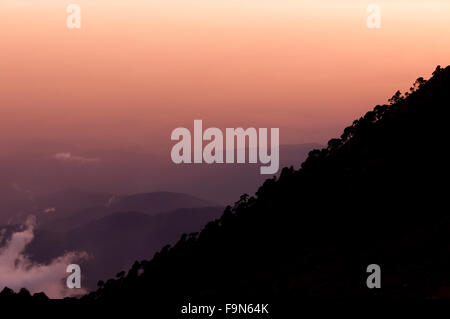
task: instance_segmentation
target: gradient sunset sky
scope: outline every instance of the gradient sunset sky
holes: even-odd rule
[[[82,26],[78,31],[66,28],[66,7],[72,2],[57,0],[0,0],[0,146],[13,148],[15,143],[41,139],[76,141],[94,140],[105,145],[136,143],[159,149],[171,144],[170,131],[179,126],[192,127],[194,119],[202,119],[205,127],[280,127],[281,143],[325,142],[341,133],[342,129],[377,104],[384,103],[398,89],[406,91],[418,76],[429,77],[437,64],[450,65],[450,0],[391,0],[387,1],[331,0],[75,0],[82,8]],[[382,7],[382,29],[370,29],[366,27],[367,7],[373,1]]]

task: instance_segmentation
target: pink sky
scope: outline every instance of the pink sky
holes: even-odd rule
[[[281,143],[324,142],[340,133],[343,128],[375,105],[385,102],[397,89],[406,90],[418,76],[429,77],[437,64],[450,65],[450,1],[420,0],[376,1],[382,7],[382,28],[376,30],[366,28],[367,1],[253,0],[123,0],[73,1],[82,7],[82,25],[80,30],[68,30],[65,23],[69,1],[51,0],[1,0],[0,5],[0,114],[1,118],[0,141],[14,143],[18,140],[41,139],[68,140],[94,138],[98,143],[135,142],[157,149],[170,144],[170,130],[180,126],[191,127],[194,119],[203,119],[204,126],[229,127],[280,127]]]

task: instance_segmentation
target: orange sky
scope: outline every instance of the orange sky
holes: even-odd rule
[[[175,127],[192,125],[194,119],[203,119],[204,126],[231,127],[245,126],[264,127],[280,127],[281,143],[325,142],[376,104],[385,102],[397,89],[406,90],[417,76],[429,77],[437,64],[450,65],[450,0],[406,0],[374,1],[382,7],[382,29],[368,29],[366,25],[368,1],[344,0],[123,0],[39,0],[0,0],[0,141],[8,141],[14,145],[15,141],[32,139],[81,140],[91,138],[107,144],[136,142],[157,148],[171,144],[170,133]],[[66,6],[73,1],[82,7],[82,25],[80,30],[69,30],[66,26]]]

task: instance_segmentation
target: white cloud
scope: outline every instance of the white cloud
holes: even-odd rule
[[[15,232],[2,248],[0,248],[0,290],[7,286],[17,292],[22,288],[26,288],[32,293],[44,291],[50,298],[60,298],[77,295],[87,292],[83,289],[69,289],[66,285],[66,279],[70,274],[66,272],[66,267],[70,264],[87,258],[87,254],[83,252],[69,252],[60,257],[54,259],[48,264],[38,264],[31,261],[28,256],[24,255],[25,248],[34,238],[35,218],[28,218],[22,231]]]
[[[67,162],[82,164],[87,164],[99,162],[101,160],[98,158],[91,158],[73,155],[72,153],[68,152],[60,152],[62,153],[58,153],[53,156],[55,159],[60,161]]]

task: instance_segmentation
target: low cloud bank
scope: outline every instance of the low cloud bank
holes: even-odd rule
[[[26,246],[34,240],[35,218],[29,217],[21,230],[14,233],[4,246],[0,248],[0,292],[4,287],[8,287],[17,292],[22,288],[28,289],[31,293],[44,292],[51,298],[61,298],[79,295],[87,292],[83,289],[69,289],[66,285],[66,280],[70,273],[66,273],[66,268],[68,265],[87,258],[87,254],[82,252],[69,252],[60,257],[54,259],[48,264],[39,264],[32,261],[24,253]],[[5,234],[0,233],[0,237]]]
[[[63,153],[58,153],[53,156],[55,160],[66,162],[81,164],[87,164],[96,163],[100,161],[100,159],[98,158],[90,158],[79,156],[73,155],[72,153],[68,152],[61,152]]]

